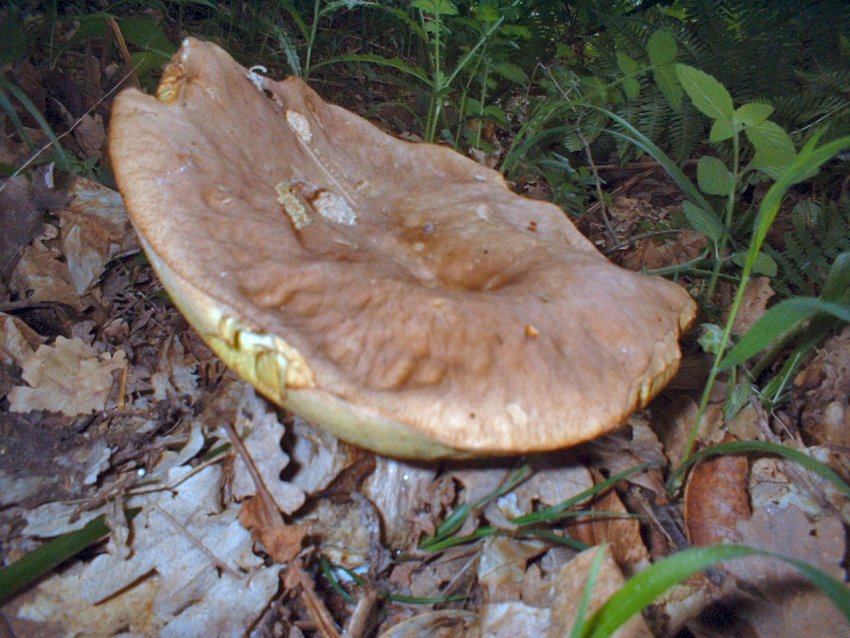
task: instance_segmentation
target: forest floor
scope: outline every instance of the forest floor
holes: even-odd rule
[[[702,461],[688,473],[683,488],[671,494],[664,483],[682,459],[710,362],[688,334],[680,373],[660,396],[613,434],[564,452],[475,462],[405,463],[351,447],[268,403],[226,369],[174,308],[141,252],[114,185],[57,171],[9,132],[0,137],[0,162],[21,169],[1,181],[0,211],[0,554],[6,567],[48,545],[47,573],[3,600],[1,636],[217,635],[226,636],[566,636],[575,621],[588,578],[597,578],[589,609],[595,609],[630,576],[689,546],[734,542],[794,557],[846,582],[848,495],[801,465],[769,455],[720,456]],[[830,599],[785,563],[761,557],[732,560],[682,581],[624,627],[617,636],[847,636],[850,625]],[[850,471],[850,329],[829,339],[794,379],[790,403],[767,413],[755,396],[745,397],[737,414],[723,414],[727,385],[721,381],[699,429],[699,447],[736,440],[781,442],[825,463],[846,477]],[[664,268],[690,259],[703,249],[706,239],[696,232],[644,233],[681,208],[681,195],[659,167],[647,161],[627,167],[600,167],[613,203],[606,212],[617,236],[610,238],[600,210],[592,210],[576,224],[609,258],[632,270]],[[73,69],[16,66],[11,78],[56,125],[65,149],[85,163],[104,160],[110,106],[118,71],[82,55]],[[767,278],[753,281],[739,320],[741,331],[765,312],[772,294]],[[464,505],[470,509],[445,543],[425,551],[421,544]],[[514,519],[566,503],[568,514],[521,527]],[[531,174],[514,185],[522,195],[544,199],[550,195],[542,181]],[[269,498],[279,517],[261,545],[255,537]],[[259,496],[245,465],[250,458],[268,490]],[[25,121],[35,142],[51,148],[40,126]],[[592,487],[621,472],[625,478],[596,494]],[[244,436],[245,454],[234,454],[230,431]],[[54,539],[76,539],[61,548]]]

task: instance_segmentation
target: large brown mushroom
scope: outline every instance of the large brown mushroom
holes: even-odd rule
[[[273,401],[354,444],[392,455],[414,458],[541,451],[573,445],[611,430],[656,394],[676,371],[679,358],[678,335],[693,319],[696,305],[680,286],[613,266],[580,234],[557,207],[511,194],[500,175],[444,147],[398,141],[349,111],[326,103],[299,78],[274,83],[242,67],[217,46],[188,38],[166,70],[155,98],[127,89],[115,101],[110,136],[110,158],[130,216],[151,261],[178,307],[214,350],[231,367]]]

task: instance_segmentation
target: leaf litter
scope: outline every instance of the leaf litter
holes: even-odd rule
[[[690,544],[736,541],[793,555],[844,581],[846,496],[807,470],[776,458],[721,457],[700,462],[689,475],[682,501],[669,501],[662,468],[677,464],[695,412],[690,360],[683,361],[684,377],[619,432],[574,451],[531,458],[531,477],[498,498],[490,498],[516,471],[517,460],[437,464],[407,463],[362,452],[272,407],[224,368],[166,300],[139,251],[116,192],[80,178],[57,190],[42,186],[35,168],[31,189],[9,180],[2,195],[30,213],[14,226],[4,217],[3,265],[0,334],[3,453],[0,457],[2,554],[7,565],[46,541],[105,515],[113,531],[105,540],[4,604],[3,618],[17,635],[279,635],[430,636],[562,636],[572,630],[589,579],[595,573],[586,613],[592,613],[632,574]],[[756,558],[737,560],[684,581],[618,631],[617,636],[672,635],[686,628],[692,636],[715,636],[724,626],[755,636],[790,636],[809,631],[850,633],[845,620],[820,592],[774,561]],[[792,445],[847,475],[848,368],[847,330],[827,343],[794,380],[792,404],[772,415],[748,406],[727,423],[722,408],[726,390],[721,383],[699,435],[703,446],[723,440],[726,430]],[[618,252],[618,260],[633,268],[661,268],[697,257],[707,243],[690,230],[660,241],[644,238]],[[653,465],[578,507],[588,513],[528,529],[514,523],[517,518],[569,500],[605,478],[645,462]],[[635,196],[618,195],[612,212],[623,236],[631,236],[646,215],[660,221],[666,216],[640,190],[658,191],[658,179],[632,184]],[[493,533],[434,553],[419,547],[451,514],[466,505],[470,510],[453,534],[472,537],[486,527]],[[79,122],[74,141],[84,156],[97,156],[102,146],[102,123],[96,114]],[[771,292],[768,281],[755,280],[742,330],[764,313]],[[234,454],[229,427],[240,436],[246,454]],[[567,537],[595,546],[583,551],[558,541]],[[78,117],[77,105],[58,117]],[[139,510],[130,522],[123,513]]]

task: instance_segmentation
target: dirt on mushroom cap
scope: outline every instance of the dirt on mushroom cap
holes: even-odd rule
[[[403,457],[429,457],[468,453],[513,453],[553,449],[582,442],[612,429],[659,391],[679,365],[678,336],[694,318],[695,305],[683,288],[662,279],[625,271],[604,259],[557,207],[511,194],[500,175],[444,147],[398,141],[352,113],[327,103],[298,78],[275,83],[242,68],[217,46],[188,39],[165,72],[157,99],[129,89],[115,101],[110,138],[111,161],[131,218],[157,271],[178,306],[219,355],[268,397],[355,444]]]

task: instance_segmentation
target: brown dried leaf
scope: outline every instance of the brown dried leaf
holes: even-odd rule
[[[769,300],[776,294],[771,287],[769,277],[757,277],[750,280],[745,290],[739,310],[733,323],[733,332],[737,335],[743,335],[765,314]]]
[[[792,567],[777,560],[759,557],[752,557],[727,562],[724,567],[751,591],[758,594],[749,600],[743,615],[751,635],[757,638],[796,638],[800,636],[850,636],[850,623],[826,596]],[[842,522],[837,517],[825,517],[812,521],[797,507],[791,505],[785,508],[769,507],[757,509],[749,520],[739,521],[737,528],[743,543],[796,558],[822,570],[839,580],[844,580],[844,570],[841,565],[846,549],[846,538]]]
[[[260,498],[255,496],[248,499],[243,503],[239,515],[239,521],[247,529],[251,530],[254,536],[276,563],[287,563],[297,556],[301,550],[304,538],[308,530],[308,526],[299,524],[290,525],[284,524],[280,521],[269,521]]]
[[[10,410],[16,412],[39,410],[60,412],[68,417],[103,410],[113,385],[113,372],[126,365],[126,358],[123,350],[118,350],[112,355],[107,353],[99,354],[96,350],[79,339],[68,339],[59,335],[53,345],[43,345],[23,361],[23,378],[31,387],[17,386],[9,392]]]
[[[748,461],[746,457],[729,455],[710,458],[697,463],[690,473],[684,495],[684,515],[688,537],[691,544],[698,546],[727,542],[738,542],[740,539],[736,529],[737,522],[749,520],[751,514],[748,489]]]
[[[559,638],[570,635],[594,560],[600,551],[604,554],[598,576],[593,588],[587,614],[591,614],[605,603],[624,584],[625,580],[609,548],[604,545],[585,550],[562,568],[555,582],[553,599],[551,605],[551,623],[546,634],[550,638]],[[612,634],[613,638],[642,638],[652,635],[642,616],[636,615]]]
[[[634,518],[615,518],[604,515],[580,518],[580,523],[570,530],[572,535],[590,545],[608,544],[612,555],[620,566],[631,572],[648,563],[649,553],[642,539],[639,520]],[[593,506],[593,511],[627,514],[627,510],[616,492],[610,491],[595,502]]]
[[[0,192],[0,227],[3,231],[0,235],[0,283],[7,282],[21,255],[24,248],[38,235],[44,213],[59,207],[67,200],[67,195],[52,189],[52,174],[38,168],[31,182],[25,175],[20,175],[0,181],[4,188]]]
[[[528,561],[542,554],[547,548],[543,542],[534,540],[520,540],[505,536],[494,536],[486,539],[478,567],[478,579],[484,593],[484,599],[488,603],[515,601],[520,599]]]
[[[108,261],[117,255],[137,248],[136,241],[125,212],[120,195],[116,192],[88,179],[77,178],[69,191],[73,199],[65,210],[61,210],[63,248],[69,273],[78,295],[83,295],[99,280]]]
[[[36,239],[32,244],[25,249],[21,258],[11,276],[10,287],[23,300],[31,304],[42,302],[55,302],[65,304],[80,312],[91,305],[90,301],[79,296],[72,281],[67,265],[60,260],[60,256]]]
[[[800,424],[805,436],[811,438],[817,444],[833,444],[850,448],[850,327],[845,327],[841,333],[828,339],[817,355],[794,379],[794,397],[792,407],[793,411],[800,414]]]

